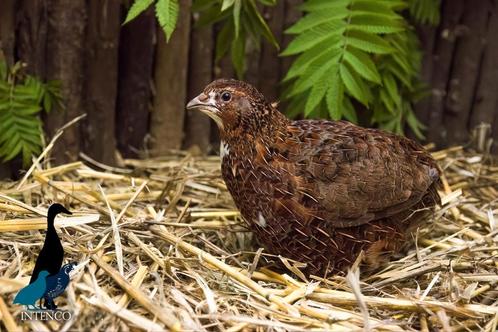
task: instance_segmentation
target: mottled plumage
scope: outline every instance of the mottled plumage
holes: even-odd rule
[[[243,82],[232,80],[217,80],[207,86],[203,93],[189,103],[188,108],[196,108],[210,115],[218,125],[222,142],[222,175],[233,198],[243,217],[269,252],[286,256],[307,263],[310,272],[338,271],[351,265],[361,251],[365,251],[365,262],[371,266],[378,266],[382,257],[399,251],[409,237],[410,232],[421,222],[438,200],[436,187],[439,182],[439,170],[433,158],[417,143],[409,139],[375,129],[362,128],[345,121],[306,120],[290,121],[251,86]]]

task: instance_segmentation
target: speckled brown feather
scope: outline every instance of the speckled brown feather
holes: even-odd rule
[[[223,125],[219,132],[227,151],[222,159],[222,176],[237,206],[261,243],[269,252],[285,256],[307,263],[310,272],[338,271],[351,265],[361,251],[365,251],[365,262],[371,266],[378,266],[382,257],[399,251],[409,237],[410,232],[423,220],[438,200],[436,188],[439,182],[439,172],[435,161],[420,145],[409,139],[374,129],[365,129],[344,121],[301,120],[292,122],[265,101],[263,96],[250,85],[235,80],[219,80],[208,86],[203,93],[230,91],[233,95],[230,102],[217,105]]]

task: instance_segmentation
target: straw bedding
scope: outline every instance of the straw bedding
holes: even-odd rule
[[[496,330],[498,319],[498,264],[496,257],[498,250],[498,167],[485,155],[466,152],[458,147],[432,153],[445,171],[442,197],[443,205],[432,218],[431,226],[419,230],[411,250],[375,272],[363,273],[356,268],[343,275],[327,276],[306,276],[299,271],[300,263],[268,254],[257,247],[235,208],[220,176],[218,157],[194,158],[187,153],[177,152],[166,158],[150,160],[125,160],[126,168],[113,168],[80,162],[54,167],[38,162],[21,182],[0,183],[0,312],[3,326],[8,330],[68,331],[73,330],[153,331],[166,329],[204,331],[282,331],[305,330],[349,331],[354,330],[395,331],[432,330],[455,331]],[[62,202],[74,212],[74,216],[57,218],[56,223],[65,251],[65,261],[78,261],[79,265],[65,294],[56,300],[60,308],[73,312],[70,321],[19,321],[21,307],[10,304],[16,292],[27,283],[44,238],[46,208],[52,202]]]

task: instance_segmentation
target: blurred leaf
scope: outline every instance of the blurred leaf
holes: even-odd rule
[[[241,5],[242,7],[241,1],[243,0],[235,0],[234,5],[233,15],[234,19],[235,33],[235,37],[236,39],[239,37],[240,27],[240,23]]]
[[[441,5],[441,0],[409,0],[409,10],[410,14],[418,23],[423,24],[429,24],[435,26],[439,25],[440,17],[440,13],[439,9]]]
[[[52,109],[54,104],[60,104],[61,95],[59,82],[51,81],[44,84],[36,78],[22,73],[22,67],[17,65],[11,71],[12,80],[5,76],[0,81],[0,157],[3,161],[7,161],[21,155],[25,166],[31,162],[32,155],[40,152],[42,147],[42,123],[40,119],[40,112],[44,109],[47,113]],[[4,61],[0,61],[0,67],[3,67],[8,72],[7,68]]]
[[[201,14],[196,26],[198,27],[218,23],[221,25],[221,29],[216,38],[216,61],[218,61],[229,51],[234,68],[239,78],[243,77],[245,65],[245,43],[249,37],[257,48],[261,42],[261,37],[265,38],[278,49],[278,44],[267,24],[259,12],[255,0],[212,0],[209,6],[205,0],[195,0],[193,7]],[[273,0],[269,1],[258,1],[266,6],[275,5],[276,1]]]
[[[216,41],[215,60],[217,62],[227,53],[230,48],[231,43],[234,37],[233,34],[233,26],[232,22],[227,23],[229,24],[225,24],[219,33]]]
[[[122,24],[125,24],[129,22],[134,19],[154,3],[154,0],[135,0],[128,12],[124,23]]]
[[[222,4],[221,11],[225,11],[226,10],[232,6],[233,6],[236,0],[223,0]]]
[[[231,50],[232,62],[238,78],[243,78],[244,68],[245,40],[243,34],[240,34],[238,39],[233,40],[231,47]]]

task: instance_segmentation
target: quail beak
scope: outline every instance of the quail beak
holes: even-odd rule
[[[223,126],[222,120],[219,115],[220,111],[217,107],[215,99],[213,94],[207,95],[202,93],[196,97],[189,102],[186,106],[187,110],[191,110],[195,109],[200,111],[204,113],[213,119],[221,129]]]

